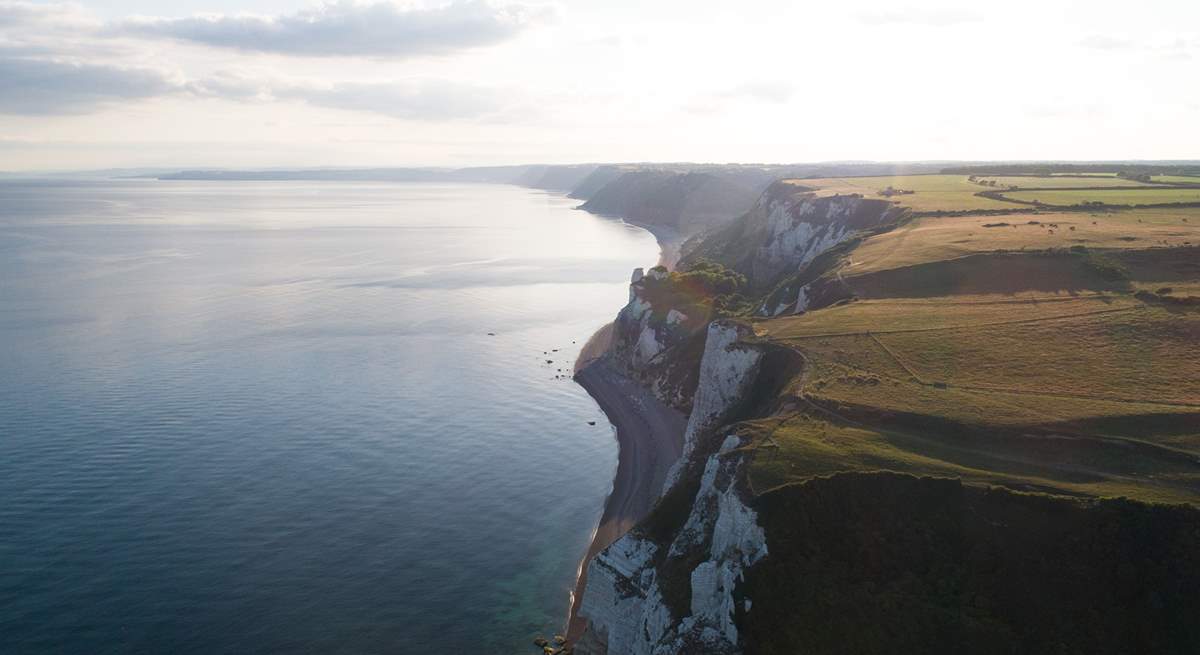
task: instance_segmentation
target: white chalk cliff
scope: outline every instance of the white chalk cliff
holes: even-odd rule
[[[674,484],[689,466],[700,472],[698,487],[687,519],[669,544],[658,544],[635,529],[598,554],[589,565],[588,577],[578,614],[589,621],[589,635],[576,646],[581,655],[601,653],[645,655],[684,653],[739,653],[739,638],[735,623],[736,589],[745,569],[767,555],[766,538],[753,510],[745,504],[741,470],[748,457],[736,435],[728,435],[714,452],[702,452],[704,443],[712,443],[712,432],[744,398],[751,385],[762,356],[754,347],[738,342],[750,332],[737,323],[717,321],[709,326],[692,416],[689,422],[685,454],[673,469],[669,484]],[[677,616],[663,599],[661,571],[672,559],[693,558],[703,548],[703,562],[690,571],[690,579],[680,582],[690,585],[691,603]]]
[[[576,649],[582,655],[601,653],[641,655],[670,655],[684,653],[730,654],[740,652],[735,616],[738,601],[734,593],[746,569],[767,555],[766,537],[754,511],[745,504],[739,483],[746,454],[737,451],[742,439],[730,434],[717,452],[707,458],[693,506],[684,526],[666,549],[665,558],[684,558],[703,547],[705,560],[690,573],[691,602],[686,615],[676,618],[664,601],[660,581],[663,548],[637,532],[627,534],[595,557],[588,567],[588,579],[579,614],[588,620],[592,635]],[[752,607],[752,599],[740,599],[743,609]]]
[[[750,384],[762,357],[761,351],[738,343],[740,339],[750,335],[750,329],[734,322],[715,321],[710,324],[700,365],[699,381],[693,401],[693,407],[685,434],[682,456],[672,467],[664,484],[664,493],[671,488],[690,461],[700,438],[723,422],[729,411],[742,397]]]
[[[686,518],[680,511],[668,519],[655,516],[599,553],[590,563],[578,613],[589,622],[587,632],[575,645],[579,655],[669,655],[679,653],[732,654],[741,652],[737,615],[753,611],[753,601],[737,592],[746,570],[767,556],[767,538],[748,499],[743,470],[750,457],[740,437],[725,428],[748,412],[756,382],[770,383],[763,373],[764,348],[753,343],[753,330],[735,321],[690,317],[692,310],[664,306],[680,295],[670,293],[671,277],[663,270],[637,271],[631,280],[630,301],[615,321],[612,360],[667,403],[690,409],[682,455],[667,475],[662,496],[686,494]],[[690,256],[718,262],[748,277],[751,289],[770,297],[758,310],[765,315],[804,311],[814,299],[810,264],[829,249],[896,217],[891,202],[856,195],[821,197],[799,185],[781,182],[772,185],[747,214],[724,231],[708,236]],[[649,529],[664,519],[672,526],[666,536]]]

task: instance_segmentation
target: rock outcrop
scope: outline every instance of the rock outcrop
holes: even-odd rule
[[[684,258],[682,265],[705,259],[720,263],[745,275],[752,289],[765,294],[786,278],[800,273],[824,253],[861,232],[890,224],[906,213],[887,200],[850,195],[820,197],[800,182],[775,182],[765,191],[747,214],[727,227],[693,244]],[[762,314],[775,315],[804,306],[808,300],[793,293],[790,298],[771,298],[774,304],[762,308]]]
[[[685,454],[673,468],[666,486],[688,501],[686,515],[673,517],[663,509],[649,521],[678,523],[669,540],[656,541],[649,533],[635,529],[601,552],[590,562],[579,614],[590,622],[588,631],[577,645],[576,653],[604,653],[662,654],[689,652],[738,653],[739,638],[734,618],[737,605],[750,606],[735,593],[745,570],[767,554],[765,536],[752,509],[748,508],[741,470],[750,455],[739,449],[743,440],[733,433],[718,441],[718,430],[744,403],[758,372],[763,352],[741,340],[753,334],[746,326],[719,320],[710,324],[699,368],[699,382],[686,435]],[[686,587],[687,604],[676,600],[681,585]]]
[[[582,208],[593,213],[619,217],[640,225],[669,228],[682,234],[689,235],[726,224],[743,213],[761,191],[760,187],[747,183],[739,176],[722,171],[702,172],[649,169],[626,171],[594,192]]]
[[[767,555],[766,537],[754,511],[745,504],[740,472],[747,456],[737,450],[742,439],[729,434],[717,452],[706,458],[693,505],[682,528],[668,545],[659,544],[639,531],[631,532],[600,553],[589,565],[587,585],[579,614],[589,621],[588,632],[575,649],[582,655],[602,653],[644,655],[672,655],[678,653],[739,653],[739,635],[734,619],[739,603],[743,611],[752,606],[752,599],[740,598],[735,591],[746,569]],[[690,600],[685,608],[673,608],[665,596],[668,585],[685,583]],[[686,581],[677,579],[688,571]]]
[[[737,621],[753,609],[753,598],[746,598],[739,588],[747,570],[767,556],[767,537],[749,500],[743,469],[752,456],[731,424],[760,410],[759,401],[773,395],[794,364],[787,356],[767,356],[769,347],[755,342],[752,328],[732,320],[714,320],[713,299],[698,302],[684,275],[674,275],[660,267],[633,272],[628,303],[614,323],[608,358],[621,372],[650,390],[665,403],[689,413],[682,455],[668,473],[659,505],[640,525],[600,552],[590,561],[578,611],[589,627],[575,644],[576,653],[665,655],[677,653],[739,653],[743,644]],[[780,281],[796,274],[863,229],[879,226],[897,217],[890,203],[853,196],[822,198],[795,184],[773,183],[749,212],[728,227],[702,239],[685,266],[708,258],[752,279],[755,295],[765,295]],[[807,291],[791,290],[790,310],[808,305]],[[649,184],[649,178],[631,179],[626,184]]]
[[[698,381],[684,438],[683,454],[672,468],[664,485],[664,493],[675,484],[697,450],[703,437],[727,420],[743,399],[753,380],[763,355],[762,350],[738,342],[753,334],[749,328],[732,321],[716,321],[708,327],[703,356],[700,361]]]
[[[659,266],[645,273],[642,268],[634,271],[630,286],[629,302],[619,313],[613,326],[610,356],[613,363],[620,371],[652,391],[663,402],[682,411],[689,411],[696,384],[696,373],[705,338],[705,329],[711,313],[708,308],[694,303],[688,295],[675,288],[667,271]]]

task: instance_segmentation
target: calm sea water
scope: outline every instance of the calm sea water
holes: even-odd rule
[[[586,338],[624,303],[629,269],[655,261],[657,246],[646,232],[571,209],[574,201],[509,186],[322,183],[0,182],[0,653],[526,653],[536,633],[557,631],[565,618],[568,591],[616,469],[616,446],[603,415],[575,383],[556,379]]]

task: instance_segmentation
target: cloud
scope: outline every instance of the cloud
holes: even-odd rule
[[[1090,35],[1080,40],[1079,44],[1084,47],[1093,49],[1104,50],[1115,50],[1128,49],[1134,46],[1133,42],[1126,39],[1117,38],[1104,35]]]
[[[860,14],[858,18],[861,23],[875,26],[909,24],[937,27],[944,27],[967,23],[983,21],[983,17],[979,13],[954,7],[936,8],[910,7],[885,11]]]
[[[237,50],[308,56],[340,56],[405,57],[446,54],[469,48],[491,45],[510,39],[532,25],[553,16],[550,8],[519,5],[497,6],[483,0],[459,0],[437,8],[402,7],[392,2],[361,3],[349,0],[341,0],[293,14],[277,16],[236,15],[204,15],[178,19],[140,18],[124,21],[113,28],[116,33],[169,39]]]
[[[119,54],[127,50],[122,45],[93,38],[102,24],[80,6],[71,4],[37,4],[26,2],[0,0],[0,56],[17,57],[74,55],[93,59],[98,56]]]
[[[412,80],[369,82],[342,82],[330,84],[266,79],[234,73],[222,73],[188,85],[188,90],[199,96],[246,102],[296,101],[316,107],[373,113],[408,120],[469,120],[502,118],[512,107],[513,94],[490,88],[441,80]]]
[[[1063,119],[1078,120],[1095,120],[1111,114],[1111,108],[1105,103],[1097,101],[1087,102],[1060,97],[1043,100],[1025,105],[1023,114],[1031,118],[1057,120]]]
[[[753,82],[744,84],[719,94],[718,97],[734,100],[741,100],[745,99],[774,104],[782,104],[790,101],[797,91],[796,86],[791,82]]]
[[[181,86],[164,73],[149,68],[128,68],[99,64],[86,64],[19,58],[0,58],[0,113],[34,115],[56,115],[86,113],[112,103],[154,97],[180,90]]]
[[[415,83],[340,83],[326,88],[292,88],[279,91],[276,96],[285,99],[297,99],[311,105],[336,109],[373,112],[403,119],[422,120],[449,120],[478,119],[496,116],[504,107],[500,94],[492,90],[443,81],[428,81]]]
[[[128,52],[124,47],[95,37],[102,24],[78,4],[42,3],[0,0],[0,113],[15,115],[64,115],[88,113],[111,104],[163,95],[180,90],[181,85],[173,76],[158,69],[135,64],[112,63],[111,58]]]
[[[13,0],[0,1],[0,29],[37,26],[52,27],[92,28],[99,24],[78,5],[57,3],[47,4]]]
[[[782,105],[791,101],[798,91],[798,87],[794,82],[778,80],[771,81],[763,80],[749,82],[695,97],[680,107],[682,111],[695,115],[713,115],[723,113],[738,105],[756,104],[761,105]]]
[[[520,95],[446,80],[320,80],[289,78],[266,70],[217,73],[188,78],[181,73],[146,65],[146,53],[124,46],[130,40],[109,38],[115,33],[74,5],[44,5],[0,0],[0,115],[80,115],[110,106],[168,95],[214,98],[241,103],[297,102],[316,107],[373,113],[407,120],[508,120],[519,113],[513,104]],[[354,46],[378,53],[386,45],[382,35],[403,22],[409,38],[404,51],[413,52],[440,30],[451,30],[448,43],[464,43],[498,34],[493,23],[510,14],[478,2],[461,3],[434,10],[402,10],[391,4],[360,5],[344,2],[307,13],[308,24],[295,17],[269,21],[275,36],[265,44],[281,48],[310,39],[313,52],[332,52],[340,39],[355,42],[354,34],[366,39]],[[255,30],[227,34],[253,35]],[[393,42],[391,52],[401,52]]]
[[[273,99],[272,85],[263,79],[234,72],[220,72],[201,80],[190,82],[187,86],[187,90],[196,96],[241,101],[269,101]]]

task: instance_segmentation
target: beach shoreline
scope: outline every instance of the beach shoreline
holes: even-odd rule
[[[682,256],[682,247],[686,240],[676,228],[633,221],[620,216],[588,212],[596,216],[618,220],[626,224],[645,230],[655,237],[661,253],[656,264],[673,270]],[[574,208],[580,211],[586,211],[581,206]]]
[[[682,453],[683,434],[687,423],[687,416],[664,404],[649,391],[617,370],[606,357],[611,344],[613,324],[609,323],[596,332],[584,345],[578,357],[574,377],[600,407],[613,427],[618,444],[618,465],[614,477],[612,490],[605,501],[602,515],[578,569],[575,586],[571,594],[566,638],[572,642],[580,637],[587,624],[578,614],[587,575],[587,566],[594,556],[626,533],[652,510],[660,494],[668,471]],[[658,265],[673,269],[678,261],[683,240],[674,229],[642,225],[626,221],[653,234],[661,247]]]
[[[580,566],[571,602],[567,637],[576,639],[587,625],[577,614],[586,580],[586,565],[600,551],[622,536],[653,509],[670,468],[681,454],[683,437],[687,419],[681,412],[665,405],[645,389],[619,372],[607,360],[599,359],[576,374],[575,379],[599,405],[614,428],[619,447],[618,464],[611,492],[605,502],[603,514]]]

